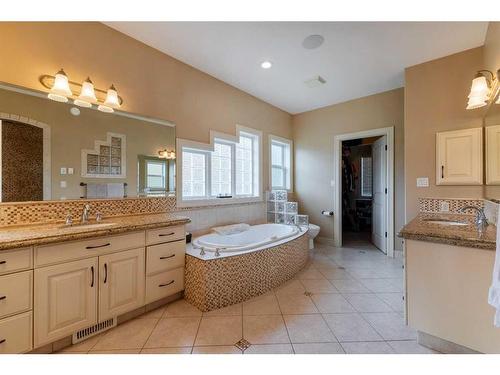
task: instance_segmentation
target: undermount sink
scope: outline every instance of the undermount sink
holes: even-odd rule
[[[83,229],[97,229],[106,227],[111,226],[116,224],[114,223],[96,223],[92,224],[78,224],[70,226],[64,226],[61,228],[71,228],[76,229],[74,228]]]
[[[424,219],[424,221],[428,223],[441,225],[450,226],[467,226],[468,224],[463,222],[446,219],[432,218],[434,219],[428,218],[430,219]]]

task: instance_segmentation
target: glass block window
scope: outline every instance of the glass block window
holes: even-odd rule
[[[206,182],[206,163],[207,157],[203,152],[183,151],[182,156],[182,177],[183,181],[182,186],[182,195],[187,198],[204,197],[207,195]]]
[[[249,136],[241,136],[240,141],[236,146],[236,195],[244,196],[247,195],[253,195],[254,179],[254,138]]]
[[[228,195],[232,195],[232,145],[223,143],[215,143],[211,158],[211,196]]]

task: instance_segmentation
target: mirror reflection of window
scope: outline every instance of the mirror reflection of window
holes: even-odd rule
[[[138,157],[138,194],[143,196],[158,195],[165,195],[175,190],[175,160],[166,159],[152,156],[140,155]]]

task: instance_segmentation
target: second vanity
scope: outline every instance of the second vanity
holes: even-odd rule
[[[118,317],[169,298],[184,290],[185,225],[190,219],[167,214],[149,214],[107,219],[108,222],[68,227],[58,224],[17,227],[0,230],[0,353],[20,353],[27,352],[75,335],[77,339],[115,324]]]
[[[473,222],[474,217],[469,215],[439,214],[429,214],[421,213],[403,228],[399,235],[405,239],[406,299],[407,322],[410,326],[418,331],[418,339],[421,344],[446,353],[467,353],[471,352],[492,353],[500,353],[500,329],[494,327],[493,320],[495,311],[488,303],[488,292],[492,279],[492,272],[494,263],[496,243],[496,226],[490,225],[482,232],[478,232]]]

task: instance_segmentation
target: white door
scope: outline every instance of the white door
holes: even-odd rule
[[[387,164],[387,153],[386,149],[387,143],[386,136],[383,136],[373,143],[372,150],[373,176],[373,187],[372,218],[372,241],[375,246],[385,253],[387,253],[387,240],[386,236],[387,230],[386,226],[387,220],[387,192],[386,188]]]

